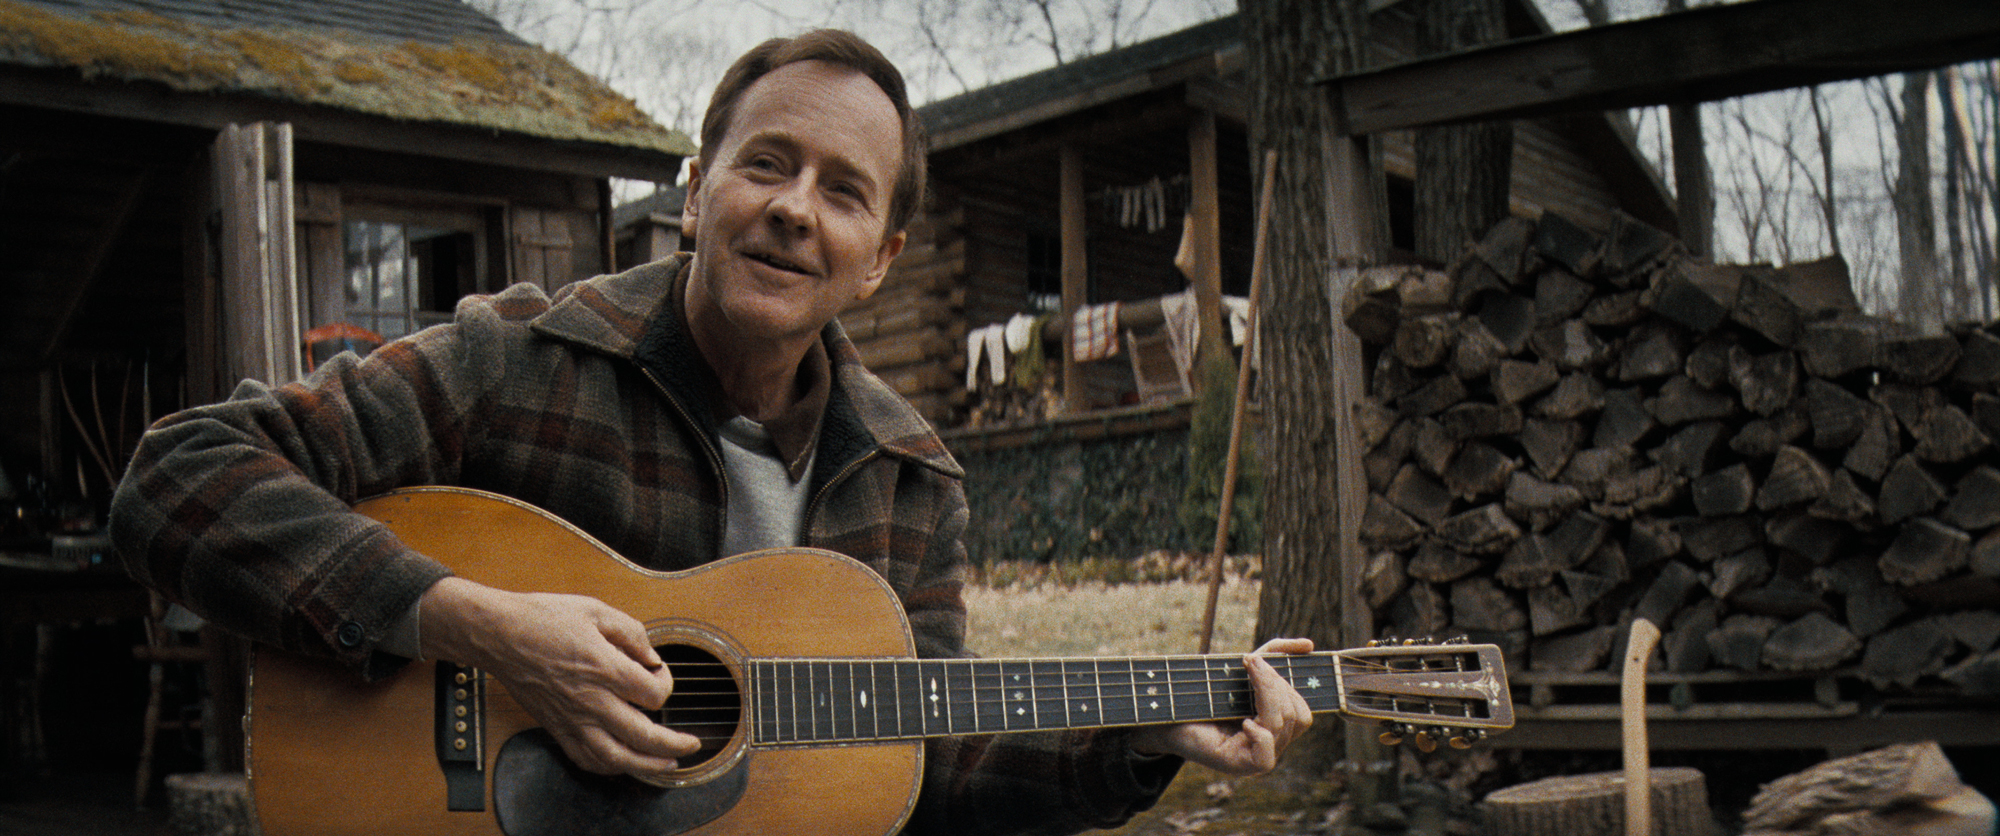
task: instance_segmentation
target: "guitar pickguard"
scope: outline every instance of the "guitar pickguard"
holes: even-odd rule
[[[495,814],[501,831],[508,836],[666,836],[687,832],[723,816],[742,799],[748,782],[747,758],[719,777],[699,785],[670,789],[654,787],[625,776],[605,776],[587,772],[571,763],[549,733],[538,728],[512,736],[502,748],[494,765]]]

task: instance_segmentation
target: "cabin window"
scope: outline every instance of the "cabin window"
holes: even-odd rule
[[[1026,279],[1026,313],[1059,313],[1062,309],[1062,247],[1059,235],[1030,232],[1026,237],[1027,272]],[[1085,305],[1098,299],[1097,278],[1095,268],[1095,241],[1088,241],[1086,245],[1086,259]]]
[[[483,270],[483,232],[477,213],[438,212],[375,213],[351,208],[342,226],[344,320],[390,340],[450,319],[459,297],[481,290]]]

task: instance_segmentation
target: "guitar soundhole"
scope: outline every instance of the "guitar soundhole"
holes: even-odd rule
[[[673,692],[657,719],[670,728],[696,736],[701,742],[701,750],[679,760],[681,769],[693,768],[712,759],[726,748],[737,733],[742,715],[741,693],[728,667],[705,649],[684,645],[666,645],[657,648],[673,678]]]

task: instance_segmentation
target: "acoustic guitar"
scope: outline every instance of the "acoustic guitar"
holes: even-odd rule
[[[714,834],[890,834],[911,812],[923,773],[923,738],[1253,717],[1252,693],[1239,655],[1045,659],[918,659],[899,601],[879,575],[849,557],[814,549],[764,550],[677,573],[643,570],[544,510],[496,495],[452,488],[416,488],[383,495],[355,506],[463,577],[503,589],[591,595],[643,620],[672,673],[676,689],[657,719],[705,741],[665,788],[582,772],[499,685],[475,670],[446,663],[413,663],[391,678],[368,684],[333,663],[266,649],[254,653],[247,722],[249,767],[256,809],[268,834],[504,834],[511,836]],[[1395,723],[1392,733],[1460,743],[1514,722],[1500,651],[1490,644],[1386,645],[1269,659],[1315,710]]]

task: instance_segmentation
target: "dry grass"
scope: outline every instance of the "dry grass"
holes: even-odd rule
[[[1208,592],[1206,583],[1182,582],[1111,584],[1099,582],[968,588],[968,641],[974,651],[988,657],[1161,655],[1197,652]],[[1218,600],[1215,635],[1212,645],[1215,652],[1238,652],[1254,649],[1259,585],[1255,580],[1231,580],[1224,582]]]

